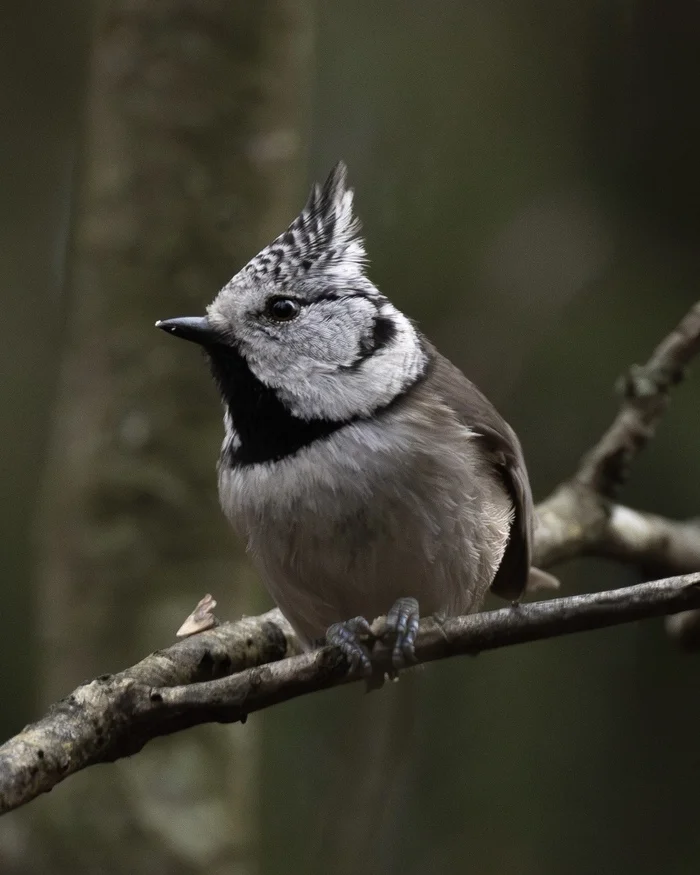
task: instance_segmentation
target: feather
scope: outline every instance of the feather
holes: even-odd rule
[[[530,569],[533,531],[533,502],[525,463],[520,443],[514,431],[477,387],[463,375],[461,371],[426,341],[432,362],[428,378],[429,389],[453,409],[459,420],[478,436],[490,462],[494,474],[502,483],[513,505],[514,517],[506,550],[490,589],[498,595],[510,599],[518,599],[525,590]]]

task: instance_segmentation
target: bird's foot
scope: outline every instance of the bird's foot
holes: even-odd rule
[[[369,622],[363,617],[359,616],[349,620],[332,624],[326,632],[326,643],[338,647],[348,661],[351,673],[358,671],[367,677],[372,674],[372,665],[367,648],[362,642],[362,638],[372,640],[373,634]]]
[[[394,636],[394,645],[392,653],[392,664],[395,669],[399,669],[416,661],[415,650],[415,642],[419,627],[419,603],[414,597],[405,597],[397,600],[387,615],[385,631],[387,636]]]

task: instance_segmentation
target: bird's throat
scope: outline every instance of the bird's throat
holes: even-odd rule
[[[232,347],[217,345],[207,349],[213,375],[229,413],[239,440],[232,445],[225,460],[231,467],[278,461],[331,434],[348,423],[323,419],[305,420],[293,415],[282,402],[274,389],[264,384],[251,370],[244,356]]]

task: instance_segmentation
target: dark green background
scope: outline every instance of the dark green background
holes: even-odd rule
[[[305,136],[307,180],[320,179],[341,156],[349,165],[376,283],[494,399],[522,437],[536,495],[542,497],[571,470],[614,413],[613,381],[630,363],[640,361],[698,296],[700,200],[700,5],[681,0],[497,0],[345,0],[314,6]],[[246,860],[190,855],[173,864],[136,815],[108,847],[97,842],[86,857],[74,852],[84,840],[58,812],[71,790],[67,786],[0,823],[2,871],[27,872],[37,843],[55,848],[42,864],[45,872],[126,872],[131,834],[149,834],[152,841],[142,872],[478,873],[695,875],[700,864],[697,794],[700,662],[673,649],[658,621],[436,664],[369,698],[356,688],[333,691],[269,710],[242,727],[214,727],[214,735],[256,738],[255,775],[244,805],[256,808]],[[36,715],[44,646],[36,631],[34,520],[67,317],[66,251],[74,219],[77,160],[81,150],[92,13],[87,3],[2,4],[0,67],[0,264],[3,451],[0,458],[2,573],[0,581],[0,727],[5,737]],[[624,501],[675,517],[697,516],[700,503],[700,382],[692,377],[680,388],[652,448],[636,464]],[[633,571],[587,560],[561,572],[568,592],[603,588],[635,581]],[[159,770],[178,780],[167,740],[157,743]],[[208,501],[215,489],[213,446],[210,470],[201,473]],[[306,195],[301,184],[284,214],[290,220]],[[107,789],[117,767],[99,767],[100,784]],[[199,831],[202,822],[184,818],[174,829]],[[115,651],[105,647],[104,670],[114,669]],[[172,315],[165,300],[152,302],[158,316]],[[202,584],[193,580],[190,603],[202,596]],[[81,804],[94,804],[86,783]],[[84,678],[65,678],[65,692]],[[138,774],[138,757],[126,766]]]

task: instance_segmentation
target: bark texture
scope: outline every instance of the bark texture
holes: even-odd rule
[[[363,676],[350,672],[338,648],[330,647],[300,654],[292,629],[277,609],[260,616],[225,625],[215,633],[203,632],[192,642],[175,645],[116,675],[105,675],[83,685],[51,708],[46,716],[0,747],[0,815],[47,792],[66,777],[89,766],[132,756],[153,739],[206,723],[245,723],[249,714],[302,695],[361,680]],[[438,621],[433,618],[423,619],[416,645],[417,664],[494,649],[700,607],[700,572],[606,592],[551,600]],[[377,684],[391,667],[391,645],[381,641],[381,622],[377,622],[372,652]]]

